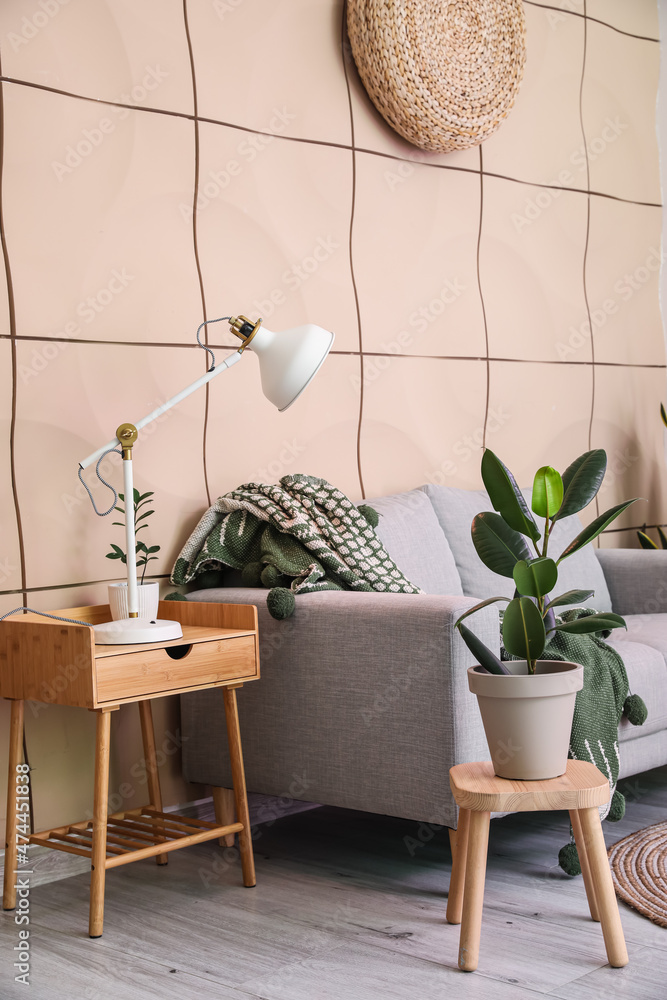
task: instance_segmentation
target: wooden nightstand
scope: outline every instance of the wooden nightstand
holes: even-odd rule
[[[10,910],[16,907],[17,830],[16,775],[22,760],[24,699],[85,708],[97,714],[93,819],[29,835],[29,842],[91,858],[90,937],[102,935],[106,869],[154,856],[159,864],[167,863],[167,852],[192,844],[238,833],[244,886],[256,885],[235,688],[260,677],[256,608],[252,606],[161,601],[158,616],[181,622],[184,638],[159,644],[123,645],[95,645],[93,629],[29,614],[0,622],[0,696],[11,700],[10,750],[3,907]],[[237,822],[222,824],[220,812],[216,807],[216,824],[163,812],[157,764],[151,705],[152,698],[215,687],[222,687],[232,771]],[[111,712],[129,702],[138,702],[150,800],[146,806],[107,815]],[[52,613],[94,624],[111,620],[108,605],[61,610]]]

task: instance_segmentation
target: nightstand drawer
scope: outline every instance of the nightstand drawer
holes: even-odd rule
[[[226,639],[194,643],[189,646],[179,645],[137,652],[108,656],[96,659],[96,672],[97,704],[122,703],[146,696],[152,697],[215,685],[232,679],[239,680],[254,678],[258,673],[254,634]],[[185,655],[177,656],[187,649]]]

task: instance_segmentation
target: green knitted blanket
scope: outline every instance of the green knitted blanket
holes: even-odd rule
[[[610,786],[610,802],[601,812],[601,817],[612,821],[621,819],[625,809],[625,798],[616,788],[620,764],[618,741],[618,728],[623,714],[635,725],[642,725],[647,715],[646,705],[638,695],[629,696],[629,685],[624,663],[619,653],[604,641],[609,632],[578,635],[560,631],[554,632],[541,658],[579,663],[584,666],[584,683],[576,698],[569,752],[571,759],[591,761],[608,779]],[[556,620],[566,622],[595,613],[591,609],[577,608],[563,612]],[[561,866],[567,870],[567,856],[561,851]],[[514,659],[503,648],[500,655],[504,659]]]
[[[420,593],[420,589],[409,582],[389,556],[370,523],[369,518],[377,524],[377,514],[369,508],[359,508],[340,491],[323,479],[297,474],[283,477],[278,485],[246,484],[217,499],[203,516],[183,548],[172,571],[171,582],[179,585],[189,583],[205,571],[230,567],[242,571],[244,584],[288,588],[293,595],[329,590],[386,591],[396,593]],[[274,613],[274,604],[269,599],[269,609],[275,617],[286,617],[285,613]]]

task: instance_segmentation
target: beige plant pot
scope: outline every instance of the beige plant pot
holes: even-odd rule
[[[468,668],[469,690],[476,695],[496,776],[517,780],[536,780],[552,778],[563,774],[566,769],[572,721],[577,691],[583,687],[583,666],[569,662],[537,660],[535,675],[528,675],[526,661],[508,661],[506,665],[512,676],[490,674],[478,667]]]
[[[156,580],[148,583],[138,584],[137,588],[138,598],[138,616],[142,619],[152,620],[157,619],[159,599],[159,584]],[[114,621],[127,619],[128,615],[128,590],[126,582],[108,584],[108,594],[111,613]]]

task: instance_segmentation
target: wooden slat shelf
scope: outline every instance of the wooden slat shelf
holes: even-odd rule
[[[113,867],[191,844],[204,842],[241,831],[244,826],[240,823],[221,825],[172,813],[165,813],[148,806],[131,812],[126,811],[111,815],[107,819],[106,851],[107,859],[105,867]],[[92,859],[92,820],[42,832],[30,836],[30,843],[84,856]]]

